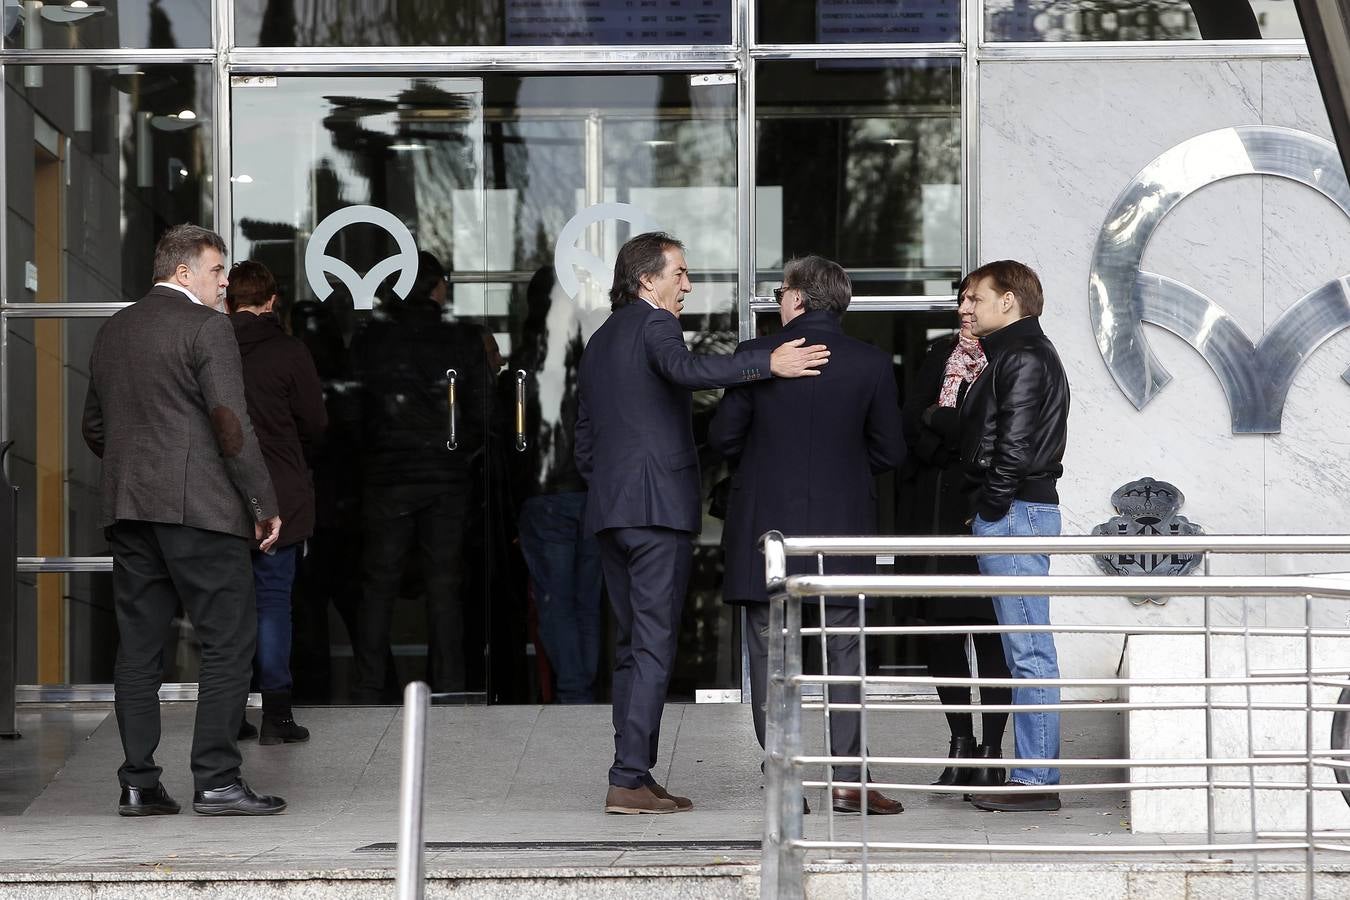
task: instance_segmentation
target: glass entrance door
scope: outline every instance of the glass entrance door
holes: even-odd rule
[[[289,327],[310,346],[325,386],[330,423],[326,440],[312,452],[319,521],[295,592],[293,673],[300,702],[393,702],[402,681],[425,677],[448,702],[586,702],[606,700],[610,641],[594,543],[578,529],[586,494],[571,462],[577,364],[584,342],[608,314],[613,261],[621,242],[642,231],[664,229],[687,242],[695,286],[680,321],[696,352],[730,353],[736,342],[736,86],[729,79],[683,74],[426,78],[379,75],[236,77],[232,95],[234,256],[263,262],[276,274]],[[672,697],[691,699],[696,688],[737,686],[738,643],[732,616],[721,607],[719,531],[711,526],[699,543]],[[434,307],[422,298],[414,258],[445,275]],[[696,426],[710,418],[716,397],[697,399]]]
[[[482,309],[506,361],[498,391],[501,479],[492,534],[513,576],[492,595],[492,652],[511,651],[522,637],[535,652],[523,668],[494,667],[500,678],[514,677],[516,695],[563,702],[605,701],[612,652],[595,541],[579,529],[585,489],[571,462],[578,360],[584,343],[608,315],[614,256],[625,239],[647,230],[666,230],[686,242],[694,286],[680,320],[694,352],[729,353],[736,341],[736,86],[727,78],[674,74],[485,77],[487,198],[489,262]],[[695,561],[671,698],[690,700],[698,688],[737,686],[739,648],[732,617],[721,604],[720,522],[709,519],[695,547]],[[695,396],[695,431],[706,427],[717,398],[710,391]]]
[[[483,617],[492,569],[483,538],[489,518],[489,438],[493,385],[481,299],[451,285],[455,270],[484,271],[486,267],[482,84],[478,79],[383,76],[239,76],[232,80],[233,257],[263,262],[278,279],[280,318],[309,347],[324,386],[329,425],[323,441],[308,449],[316,490],[316,521],[293,593],[294,648],[292,665],[297,701],[397,703],[402,681],[425,679],[438,699],[456,703],[489,696]]]

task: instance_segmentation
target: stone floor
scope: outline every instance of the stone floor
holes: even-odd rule
[[[89,873],[230,873],[233,878],[319,871],[334,877],[387,877],[395,862],[393,850],[370,847],[396,841],[402,715],[398,707],[303,709],[298,717],[314,734],[309,744],[272,747],[244,744],[244,775],[257,790],[284,795],[291,803],[286,815],[256,819],[212,819],[190,815],[133,820],[116,817],[116,770],[121,758],[116,723],[108,707],[26,708],[19,717],[23,740],[0,743],[0,880],[75,879]],[[740,705],[670,705],[663,724],[660,780],[696,801],[693,813],[668,816],[605,816],[600,809],[612,743],[608,707],[432,707],[429,718],[425,826],[428,871],[461,873],[577,869],[642,870],[699,866],[752,872],[759,859],[764,794],[748,707]],[[981,847],[1014,843],[1083,846],[1191,845],[1197,837],[1131,835],[1124,795],[1067,788],[1061,812],[1028,814],[981,813],[955,798],[920,792],[903,794],[907,812],[896,817],[868,817],[870,839],[938,844],[931,851],[873,854],[872,861],[899,864],[1134,863],[1141,858],[1118,851],[1099,856],[990,853]],[[871,722],[873,751],[919,757],[945,751],[945,727],[936,714],[910,711]],[[1121,715],[1104,704],[1101,710],[1065,714],[1064,756],[1118,758],[1123,743]],[[190,801],[189,749],[194,704],[176,703],[163,706],[164,736],[158,756],[168,791],[182,802]],[[815,813],[805,820],[807,838],[826,838],[832,826],[818,791],[809,794]],[[1119,770],[1065,769],[1065,783],[1122,779]],[[1152,863],[1227,865],[1183,851],[1143,857]],[[935,767],[915,767],[887,773],[894,780],[926,785],[936,773]],[[836,835],[857,835],[859,818],[833,817]],[[851,853],[813,853],[809,858],[827,870],[830,856],[852,859]],[[807,731],[818,745],[818,724]]]

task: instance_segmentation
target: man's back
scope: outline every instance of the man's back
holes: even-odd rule
[[[91,357],[91,385],[85,411],[84,436],[93,451],[102,457],[103,526],[126,520],[179,524],[252,538],[254,520],[275,507],[270,482],[246,412],[237,346],[227,317],[195,303],[173,288],[156,287],[143,299],[114,315],[100,330]]]
[[[287,547],[311,536],[314,528],[314,494],[307,458],[321,438],[328,423],[322,388],[312,357],[303,342],[285,332],[275,313],[256,314],[245,309],[230,315],[240,350],[246,398],[252,423],[277,494],[283,523],[278,546]]]
[[[905,456],[892,363],[885,352],[844,334],[837,318],[826,311],[803,313],[779,333],[745,343],[743,348],[772,347],[799,337],[830,346],[831,360],[816,378],[771,381],[728,390],[710,428],[709,443],[735,465],[726,529],[727,556],[724,592],[729,600],[762,600],[764,596],[762,558],[754,550],[758,536],[771,528],[802,536],[874,533],[876,500],[873,476],[896,466]]]

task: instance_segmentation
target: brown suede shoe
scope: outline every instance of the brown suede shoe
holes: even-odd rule
[[[1022,812],[1046,812],[1059,810],[1061,806],[1060,795],[1057,791],[998,794],[973,793],[971,800],[974,807],[987,811]],[[1020,783],[1008,781],[999,786],[1025,786]]]
[[[635,789],[631,789],[610,785],[607,793],[604,808],[605,813],[630,815],[643,814],[665,814],[677,812],[679,808],[673,800],[658,797],[645,785]]]
[[[889,798],[877,790],[869,790],[867,810],[870,815],[893,815],[905,811],[900,801]],[[832,791],[833,809],[837,812],[861,812],[861,793],[860,789],[836,788]]]
[[[677,812],[682,812],[691,810],[693,806],[692,800],[686,797],[682,797],[671,794],[659,783],[652,781],[647,786],[654,795],[659,798],[672,801],[677,805]]]

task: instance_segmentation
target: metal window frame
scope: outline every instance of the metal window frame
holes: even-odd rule
[[[4,81],[7,66],[52,65],[194,64],[211,66],[214,80],[213,145],[213,217],[217,232],[232,228],[232,140],[230,76],[238,74],[525,73],[731,72],[737,74],[737,312],[740,339],[752,336],[755,315],[777,308],[769,299],[753,296],[757,276],[756,161],[757,104],[756,69],[759,61],[946,58],[960,60],[960,117],[963,263],[967,271],[980,260],[980,87],[983,62],[1192,60],[1309,59],[1308,48],[1303,40],[1102,42],[989,42],[985,27],[985,0],[960,0],[960,41],[953,43],[782,44],[757,40],[757,0],[723,0],[732,6],[731,44],[666,46],[656,49],[630,46],[320,47],[275,48],[235,46],[234,0],[212,0],[212,46],[187,49],[103,49],[77,50],[0,48],[0,122],[4,121],[7,90]],[[40,303],[9,300],[9,255],[0,245],[0,440],[10,435],[9,319],[106,317],[129,304],[119,301]],[[952,297],[858,297],[850,307],[857,312],[928,311],[953,308]],[[7,225],[7,146],[0,140],[0,233]],[[39,563],[42,572],[71,571],[78,559],[53,557]]]

